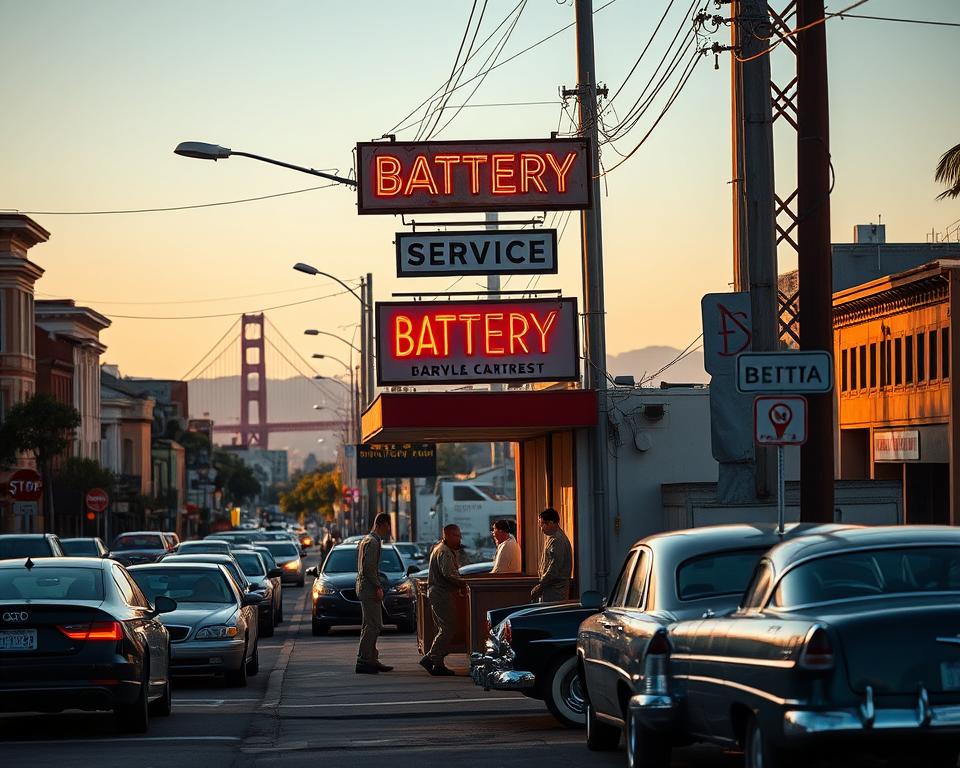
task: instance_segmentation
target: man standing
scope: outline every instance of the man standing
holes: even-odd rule
[[[534,601],[547,602],[562,601],[568,599],[572,564],[572,550],[568,539],[559,526],[559,515],[555,509],[547,507],[539,514],[539,523],[541,531],[546,537],[539,565],[539,582],[531,591],[531,597]]]
[[[506,573],[521,573],[521,554],[519,545],[510,531],[510,523],[506,520],[499,520],[494,523],[492,535],[497,545],[496,555],[491,573],[497,574]]]
[[[447,654],[455,630],[456,610],[455,598],[457,593],[465,594],[466,581],[460,576],[456,552],[460,549],[461,533],[459,526],[451,524],[444,527],[442,540],[434,548],[430,556],[428,580],[428,597],[434,622],[436,627],[436,634],[428,651],[418,662],[432,675],[439,676],[455,675],[454,671],[445,666],[444,660]]]
[[[372,531],[362,539],[357,549],[357,568],[356,591],[361,603],[362,613],[362,624],[358,654],[355,671],[359,674],[374,674],[391,671],[393,667],[382,664],[378,659],[377,639],[382,630],[382,606],[384,592],[379,570],[382,541],[390,536],[391,520],[389,514],[381,513],[376,516]]]

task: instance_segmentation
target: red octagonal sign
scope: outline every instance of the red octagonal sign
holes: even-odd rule
[[[93,488],[86,493],[85,502],[88,509],[98,513],[106,510],[109,504],[109,496],[103,489],[97,488]]]
[[[11,475],[8,485],[8,492],[11,497],[18,502],[27,501],[39,501],[42,496],[42,479],[39,473],[31,469],[19,469]]]

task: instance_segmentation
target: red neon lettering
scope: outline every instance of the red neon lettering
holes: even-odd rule
[[[509,348],[511,354],[515,354],[517,346],[521,347],[525,353],[529,353],[529,349],[523,338],[529,330],[529,324],[525,316],[521,313],[511,312],[509,316]],[[517,323],[522,323],[522,330],[517,331]]]
[[[450,315],[436,315],[435,320],[442,325],[443,355],[446,356],[450,354],[450,340],[449,323],[457,319],[456,315],[448,314]]]
[[[547,316],[543,325],[541,325],[535,312],[530,313],[531,319],[539,332],[541,341],[540,346],[541,353],[547,353],[547,335],[553,325],[559,312],[553,309]]]
[[[491,156],[492,166],[492,185],[491,190],[493,194],[514,194],[518,191],[515,183],[507,184],[506,182],[515,178],[516,168],[515,169],[516,157],[514,154],[494,154]]]
[[[558,185],[558,192],[566,192],[566,176],[570,169],[576,156],[575,152],[568,153],[562,164],[558,164],[557,160],[553,153],[547,152],[546,159],[556,173]]]
[[[479,164],[488,162],[488,156],[481,154],[460,155],[462,162],[470,167],[471,190],[471,194],[475,195],[479,195]]]
[[[402,184],[400,174],[402,167],[398,158],[390,155],[378,155],[375,159],[375,194],[379,197],[394,196],[400,192]]]
[[[416,357],[421,357],[426,349],[432,350],[433,354],[436,355],[438,351],[429,316],[423,316],[416,353]]]
[[[503,313],[487,313],[484,318],[485,336],[485,352],[490,355],[504,355],[506,350],[502,347],[497,348],[492,346],[493,337],[503,337],[503,330],[494,330],[491,326],[492,321],[502,321],[504,316]]]
[[[395,357],[402,358],[410,356],[414,351],[414,342],[412,337],[413,323],[410,317],[403,315],[396,315],[394,319],[394,349]],[[400,348],[403,341],[404,347]]]
[[[474,354],[473,335],[473,324],[480,319],[480,313],[460,313],[457,318],[465,323],[466,349],[466,354],[471,356]]]
[[[444,194],[451,195],[453,190],[452,183],[452,165],[461,162],[460,155],[448,155],[442,154],[434,156],[434,162],[443,166]]]
[[[434,196],[438,194],[437,186],[430,170],[426,157],[422,155],[418,155],[415,160],[410,173],[404,192],[404,196],[410,196],[415,189],[424,189]]]
[[[520,188],[523,193],[529,192],[531,181],[539,192],[545,193],[548,191],[541,178],[542,175],[546,169],[546,164],[543,158],[539,154],[521,153],[520,158]]]

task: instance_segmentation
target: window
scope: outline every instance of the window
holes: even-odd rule
[[[881,340],[879,349],[880,357],[880,387],[883,388],[889,384],[888,367],[889,356],[888,351],[887,342]]]
[[[124,437],[122,445],[122,473],[130,475],[134,474],[134,444],[132,439]]]
[[[938,378],[938,359],[937,334],[937,330],[930,330],[928,335],[929,339],[929,351],[928,360],[929,364],[928,368],[929,378],[932,381]]]
[[[866,345],[861,345],[859,348],[859,369],[860,373],[859,384],[860,389],[867,389],[867,352]]]
[[[894,384],[899,387],[903,382],[903,340],[899,337],[894,340]]]
[[[941,376],[945,379],[949,378],[950,374],[950,352],[949,341],[950,335],[949,328],[943,328],[941,331],[941,347],[942,353]]]
[[[893,383],[892,374],[892,342],[888,338],[884,343],[886,355],[885,366],[885,375],[886,385],[889,386]]]
[[[757,565],[740,605],[740,610],[760,610],[763,604],[773,578],[773,566],[768,560],[763,560]]]
[[[18,602],[26,600],[103,600],[102,572],[98,569],[74,567],[51,567],[49,568],[38,568],[28,571],[23,568],[11,568],[0,570],[0,600]]]
[[[850,373],[850,389],[854,390],[858,389],[857,369],[857,348],[851,348],[849,357]]]
[[[761,555],[763,550],[740,551],[713,553],[690,559],[680,564],[677,570],[677,592],[681,601],[720,597],[724,595],[741,595],[746,587]]]
[[[612,592],[608,605],[612,607],[623,606],[630,583],[633,567],[639,555],[639,551],[634,551],[628,555],[616,584]]]
[[[482,501],[486,500],[485,497],[476,490],[468,486],[454,486],[453,491],[453,501]]]
[[[870,366],[870,380],[869,384],[870,388],[876,388],[877,384],[877,344],[872,342],[869,346]]]
[[[113,578],[122,596],[125,603],[132,606],[136,604],[136,599],[132,588],[130,584],[118,568],[112,568],[112,574]]]
[[[132,575],[139,586],[152,602],[160,595],[175,599],[178,603],[198,603],[229,604],[234,603],[235,597],[226,579],[219,570],[209,569],[188,570],[181,567],[166,569],[153,568],[142,571],[135,571]]]
[[[917,334],[917,340],[916,344],[917,350],[917,357],[916,361],[917,373],[917,382],[920,383],[924,381],[926,377],[925,372],[925,334],[921,332]]]
[[[844,348],[841,352],[841,383],[842,391],[848,391],[848,350]]]
[[[625,606],[633,608],[644,608],[643,598],[646,583],[649,560],[649,554],[644,550],[641,549],[626,600]]]
[[[906,375],[905,379],[907,384],[912,384],[914,380],[914,340],[912,335],[910,335],[905,337],[905,371]]]

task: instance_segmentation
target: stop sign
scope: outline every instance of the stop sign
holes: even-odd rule
[[[109,496],[103,489],[97,488],[93,488],[86,493],[85,502],[88,509],[98,513],[106,510],[109,503]]]
[[[39,501],[42,496],[42,478],[37,472],[31,469],[19,469],[13,473],[9,481],[8,488],[9,495],[16,501]]]

